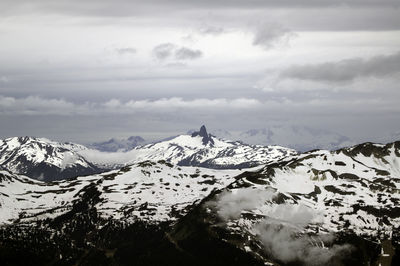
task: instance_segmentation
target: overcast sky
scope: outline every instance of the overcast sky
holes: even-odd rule
[[[145,0],[86,0],[0,0],[0,137],[32,135],[61,140],[84,142],[134,135],[149,137],[165,136],[181,133],[204,124],[211,128],[242,130],[265,127],[272,124],[302,125],[332,130],[360,141],[374,140],[400,130],[400,1],[380,0],[307,1],[303,0],[201,0]]]

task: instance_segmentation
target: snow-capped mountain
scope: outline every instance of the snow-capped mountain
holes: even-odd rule
[[[129,153],[131,157],[131,162],[135,162],[147,160],[157,161],[160,160],[165,160],[173,164],[184,166],[195,166],[218,169],[235,169],[252,167],[269,162],[278,160],[285,157],[297,154],[295,150],[278,146],[272,146],[250,145],[237,141],[231,141],[219,138],[207,133],[205,126],[202,126],[199,131],[194,132],[190,135],[180,135],[171,139],[134,148]]]
[[[181,135],[159,142],[135,147],[127,152],[104,152],[87,148],[83,145],[68,143],[61,143],[42,138],[22,137],[11,138],[0,141],[0,166],[5,169],[37,179],[47,181],[61,180],[68,178],[96,173],[116,168],[122,165],[149,160],[154,161],[164,160],[173,164],[183,166],[194,166],[218,169],[231,169],[248,168],[296,154],[294,150],[278,146],[247,145],[240,142],[223,140],[208,134],[204,125],[199,131],[189,135]],[[135,137],[127,140],[131,143],[141,140]],[[110,142],[110,146],[103,146],[103,149],[112,149],[114,142]]]
[[[331,131],[327,130],[311,128],[312,127],[289,125],[272,125],[264,128],[254,129],[238,132],[232,132],[224,130],[218,130],[211,132],[215,135],[229,139],[234,139],[242,141],[245,143],[263,145],[274,145],[278,144],[287,147],[292,148],[298,151],[302,152],[315,149],[323,149],[334,150],[349,146],[354,145],[353,141],[347,137]]]
[[[15,137],[2,140],[0,140],[0,166],[12,172],[25,175],[39,180],[50,181],[65,179],[79,175],[84,175],[96,173],[104,170],[100,167],[88,161],[78,153],[88,148],[78,144],[68,143],[60,143],[43,138],[23,137]]]
[[[367,252],[374,254],[381,252],[383,257],[388,256],[392,244],[400,251],[400,142],[395,142],[386,145],[367,143],[335,151],[320,150],[303,154],[269,164],[259,171],[243,173],[237,180],[226,188],[209,197],[191,214],[196,221],[207,221],[201,225],[184,222],[176,228],[178,236],[182,231],[192,231],[194,235],[199,234],[194,227],[207,226],[208,230],[243,250],[270,263],[305,265],[337,265],[357,248],[364,248],[370,245]],[[359,265],[373,264],[376,258],[370,257],[365,262],[355,261]],[[382,253],[378,244],[383,239],[390,239],[389,247],[382,245]],[[178,241],[188,241],[192,236],[187,234]]]
[[[138,136],[132,136],[126,139],[117,139],[113,138],[107,141],[93,143],[88,145],[89,148],[92,148],[100,151],[107,152],[125,152],[130,150],[138,146],[143,145],[147,142],[142,137]]]

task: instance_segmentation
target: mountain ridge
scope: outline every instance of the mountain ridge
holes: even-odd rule
[[[398,254],[400,245],[400,210],[397,206],[400,202],[400,142],[384,144],[365,143],[336,151],[319,150],[292,156],[268,163],[252,171],[226,170],[217,170],[178,166],[165,161],[143,161],[111,172],[48,184],[6,172],[1,172],[0,191],[1,216],[8,231],[2,231],[4,241],[29,241],[37,234],[52,232],[59,238],[42,239],[42,246],[53,246],[62,257],[55,260],[61,262],[83,260],[93,264],[96,258],[106,264],[115,263],[125,265],[144,259],[144,265],[165,255],[156,243],[165,243],[171,255],[178,252],[187,263],[192,259],[211,265],[231,265],[234,258],[255,265],[268,263],[275,265],[336,265],[373,264],[381,255],[380,239],[390,238]],[[141,238],[148,239],[147,245],[155,247],[152,258],[135,257],[134,248]],[[175,258],[166,256],[163,265],[178,265]],[[119,232],[134,232],[138,232],[140,239],[131,234],[126,240]],[[11,210],[15,210],[7,226],[4,219]],[[18,240],[12,232],[17,232],[24,240]],[[130,251],[123,250],[125,245],[131,247]],[[88,257],[84,254],[99,254],[94,257]],[[53,205],[43,204],[50,199]],[[124,264],[120,261],[122,257],[127,259]],[[60,239],[69,239],[66,244]],[[205,256],[206,252],[216,257]],[[394,262],[399,261],[395,255]]]
[[[80,155],[79,152],[86,149],[83,145],[71,143],[61,143],[49,140],[45,138],[27,137],[14,137],[0,140],[0,164],[3,168],[13,172],[27,175],[40,180],[51,181],[65,179],[79,175],[83,175],[97,173],[105,170],[108,167],[93,164]]]
[[[13,172],[48,181],[61,180],[77,176],[103,172],[127,164],[148,160],[158,161],[163,160],[182,166],[194,166],[219,169],[247,168],[256,166],[271,160],[276,160],[291,154],[297,153],[293,150],[277,146],[266,147],[254,145],[247,145],[240,142],[222,140],[208,133],[204,125],[199,131],[189,135],[181,135],[159,142],[138,146],[126,152],[103,152],[91,149],[79,144],[55,142],[44,138],[24,137],[11,138],[0,141],[0,166]]]

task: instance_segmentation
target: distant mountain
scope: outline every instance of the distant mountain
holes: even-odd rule
[[[0,166],[14,173],[22,174],[35,179],[46,181],[62,180],[73,177],[91,174],[113,169],[122,165],[149,160],[156,161],[163,160],[181,166],[195,166],[219,169],[236,169],[253,167],[271,161],[275,161],[287,156],[297,154],[294,150],[278,146],[247,145],[237,141],[229,141],[220,139],[208,133],[204,125],[200,130],[189,135],[181,135],[158,142],[141,146],[135,146],[140,142],[145,141],[140,137],[130,137],[125,142],[113,140],[97,145],[97,150],[90,149],[82,145],[70,143],[61,143],[42,138],[24,137],[18,137],[0,140]],[[119,152],[110,152],[117,149]],[[107,150],[103,152],[98,150]]]
[[[386,135],[387,136],[383,136],[378,140],[382,143],[386,143],[388,142],[399,141],[400,139],[400,131],[394,131],[396,132],[392,132]]]
[[[296,150],[302,152],[315,149],[324,149],[333,150],[353,145],[355,143],[349,138],[334,132],[326,130],[312,128],[304,126],[297,126],[275,125],[263,128],[253,129],[241,132],[231,132],[224,130],[217,130],[213,133],[221,137],[229,139],[241,140],[245,143],[263,145],[279,145],[295,149]]]
[[[107,141],[102,142],[98,142],[91,144],[88,145],[89,148],[92,148],[100,151],[107,152],[125,152],[130,150],[137,146],[142,145],[146,143],[145,139],[139,136],[132,136],[126,139],[115,139],[113,138]]]
[[[0,140],[0,166],[4,169],[6,169],[15,173],[22,174],[38,180],[49,181],[61,180],[80,175],[85,175],[102,172],[109,167],[96,165],[88,161],[78,153],[88,148],[78,144],[68,143],[60,143],[43,138],[25,137],[15,137],[2,140]]]
[[[287,157],[267,164],[257,170],[242,173],[238,170],[217,170],[173,165],[165,161],[145,161],[128,165],[118,170],[52,183],[45,183],[5,171],[0,171],[0,228],[1,244],[0,261],[14,265],[29,257],[31,265],[57,264],[72,265],[377,265],[383,261],[392,260],[392,265],[398,265],[400,248],[400,141],[385,145],[366,143],[335,151],[320,150]],[[206,138],[207,146],[218,145],[218,139],[212,137],[214,144],[210,142],[210,135],[201,130],[194,137],[200,146]]]
[[[131,162],[136,162],[146,160],[151,160],[156,161],[161,160],[165,160],[173,164],[184,166],[195,166],[218,169],[230,169],[247,168],[252,167],[269,162],[278,160],[284,157],[297,154],[295,150],[278,146],[272,146],[250,145],[237,141],[231,141],[215,137],[207,132],[206,126],[202,126],[199,131],[194,132],[190,135],[180,135],[171,139],[155,143],[137,147],[130,151]]]

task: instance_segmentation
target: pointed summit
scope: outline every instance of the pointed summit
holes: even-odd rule
[[[208,137],[208,134],[205,126],[203,125],[202,125],[199,132],[199,136],[202,136],[204,139],[204,137]]]
[[[209,143],[212,145],[214,145],[214,140],[212,138],[211,134],[208,134],[205,126],[203,124],[200,129],[200,131],[197,131],[192,133],[192,137],[194,137],[198,136],[202,137],[202,141],[204,145],[207,145]]]

